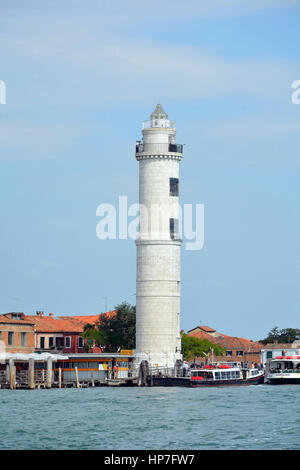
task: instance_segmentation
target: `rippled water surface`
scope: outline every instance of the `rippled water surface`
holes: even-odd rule
[[[176,387],[172,388],[155,387],[151,388],[115,388],[101,387],[85,389],[62,389],[23,391],[0,390],[0,449],[155,449],[159,450],[166,449],[300,449],[300,387],[296,385],[275,386],[265,385],[256,386],[194,389]]]

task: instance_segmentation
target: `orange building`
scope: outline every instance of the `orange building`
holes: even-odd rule
[[[35,350],[38,352],[47,352],[67,354],[71,354],[86,353],[85,345],[85,341],[82,336],[83,331],[86,324],[90,324],[94,325],[99,319],[99,314],[95,315],[79,316],[62,316],[54,317],[52,313],[45,315],[43,311],[37,311],[35,315],[26,315],[26,317],[30,322],[34,324],[35,334]],[[90,352],[97,353],[101,353],[102,352],[101,348],[95,346],[90,348]],[[114,311],[106,312],[106,314],[110,315],[114,313]]]
[[[0,352],[20,353],[47,352],[65,354],[71,354],[86,353],[85,345],[86,341],[82,336],[86,324],[94,325],[99,320],[100,314],[95,315],[77,316],[62,316],[54,317],[52,313],[46,315],[41,311],[37,311],[35,315],[26,315],[20,312],[15,312],[0,314]],[[95,345],[90,347],[90,352],[95,353],[101,353],[103,350]],[[115,311],[111,311],[104,314],[110,316],[115,314]]]
[[[0,347],[2,352],[13,353],[24,353],[26,354],[34,352],[35,348],[35,342],[34,323],[22,313],[18,312],[12,312],[6,314],[0,315]]]

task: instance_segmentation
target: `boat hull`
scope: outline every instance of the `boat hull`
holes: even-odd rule
[[[213,387],[234,386],[241,386],[254,385],[263,384],[264,382],[264,375],[257,377],[248,379],[226,380],[202,381],[194,380],[196,381],[191,380],[191,387],[208,387],[206,386]]]
[[[272,385],[282,385],[295,384],[300,385],[300,379],[294,378],[274,378],[272,379],[268,379],[268,383]]]
[[[152,377],[152,379],[149,379],[148,384],[150,386],[183,386],[187,387],[190,386],[190,378],[188,377]]]
[[[173,386],[198,387],[209,387],[232,386],[237,386],[256,385],[264,383],[264,375],[253,378],[246,379],[226,380],[193,380],[189,377],[152,377],[148,384],[150,386]]]

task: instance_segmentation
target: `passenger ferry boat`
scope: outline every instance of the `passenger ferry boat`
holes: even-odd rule
[[[278,356],[270,362],[269,371],[267,375],[267,382],[271,384],[300,384],[300,356],[293,355],[295,356]]]
[[[190,372],[190,386],[194,387],[213,386],[244,385],[250,385],[264,383],[264,371],[257,368],[243,368],[238,365],[222,364],[210,364],[212,365],[207,365],[202,368],[192,369]]]

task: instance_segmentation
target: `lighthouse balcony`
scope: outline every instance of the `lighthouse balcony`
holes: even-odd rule
[[[169,144],[169,152],[179,153],[183,153],[183,144]]]
[[[156,117],[152,118],[154,119],[144,121],[142,124],[142,129],[159,128],[176,130],[176,122],[168,119],[165,117],[160,118]]]
[[[155,152],[160,152],[177,153],[182,154],[183,152],[183,144],[168,144],[162,143],[152,144],[154,143],[149,144],[139,143],[139,141],[136,145],[136,154],[145,152],[149,152],[148,151],[152,153],[153,151],[151,147],[155,145]]]

